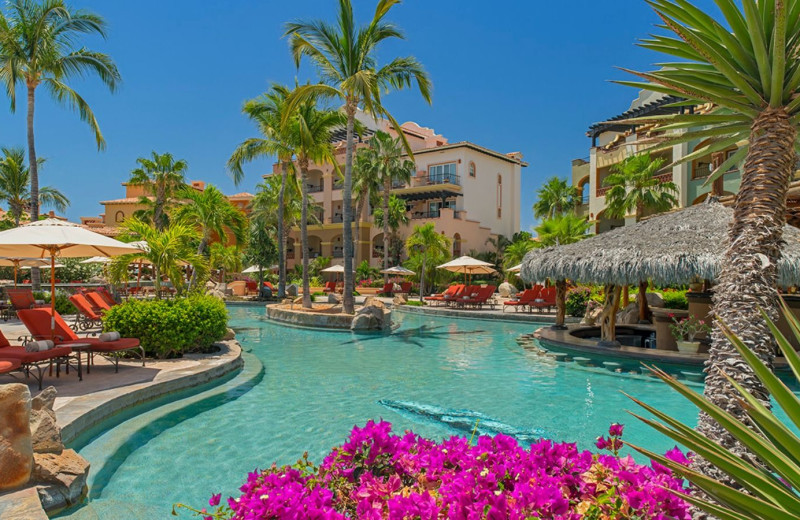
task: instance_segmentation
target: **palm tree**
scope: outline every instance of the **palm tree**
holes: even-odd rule
[[[194,227],[181,223],[172,223],[167,229],[161,230],[135,216],[124,221],[122,225],[124,239],[143,240],[148,244],[144,253],[135,253],[116,257],[109,266],[109,277],[116,283],[127,279],[127,269],[130,264],[139,263],[143,258],[153,266],[156,297],[160,298],[162,276],[167,276],[178,294],[183,294],[186,286],[183,267],[188,265],[204,279],[208,272],[208,263],[205,257],[196,253],[196,243],[201,237]]]
[[[290,129],[282,127],[283,115],[286,111],[286,100],[290,90],[285,86],[275,83],[268,92],[257,98],[244,102],[242,112],[255,123],[262,136],[247,139],[237,147],[228,161],[227,166],[233,177],[234,183],[238,185],[244,179],[243,164],[261,158],[276,156],[281,168],[281,182],[276,202],[279,207],[284,207],[289,171],[294,169],[292,159],[294,152],[290,136]],[[288,241],[288,232],[283,220],[284,214],[277,211],[277,238],[279,254],[279,274],[278,297],[282,299],[285,295],[286,281],[286,245]]]
[[[210,252],[209,265],[211,269],[218,269],[220,272],[220,283],[225,283],[226,276],[226,272],[239,272],[242,268],[242,255],[239,247],[235,245],[231,246],[227,246],[223,243],[219,242],[215,242],[210,247]]]
[[[14,220],[15,226],[19,226],[23,213],[31,211],[30,182],[30,171],[25,162],[25,150],[21,147],[5,148],[1,149],[3,156],[0,160],[0,200],[6,201],[9,207],[9,212]],[[39,206],[51,206],[60,212],[64,212],[70,203],[69,199],[57,189],[49,186],[39,187]],[[38,159],[40,166],[44,163],[44,159]]]
[[[714,303],[715,312],[743,342],[771,367],[776,349],[761,311],[777,320],[776,262],[780,254],[788,185],[795,168],[800,107],[800,62],[797,58],[797,35],[800,30],[800,1],[716,0],[716,4],[724,20],[719,21],[699,8],[679,0],[655,0],[650,3],[671,35],[654,35],[641,43],[643,47],[677,58],[661,64],[654,72],[632,72],[645,81],[621,82],[628,85],[685,99],[687,105],[711,104],[712,110],[649,118],[648,123],[655,123],[668,137],[666,146],[697,139],[709,139],[708,144],[681,159],[688,161],[737,145],[739,150],[716,168],[707,182],[712,182],[727,170],[743,161],[741,184],[735,199],[729,246],[715,290]],[[707,364],[705,394],[709,399],[741,419],[745,418],[744,409],[726,378],[730,376],[769,407],[768,393],[716,326]],[[735,455],[747,458],[747,451],[706,414],[700,414],[698,429],[713,441],[733,451]],[[703,461],[698,464],[706,474],[713,474],[712,466]],[[639,125],[642,119],[627,121]]]
[[[283,251],[279,259],[282,264],[278,269],[283,271],[285,285],[286,259],[289,236],[292,228],[299,226],[302,216],[302,203],[298,178],[293,175],[286,178],[285,185],[283,176],[269,176],[261,183],[257,185],[257,191],[250,205],[251,210],[250,217],[252,221],[265,228],[275,228],[280,241],[278,245],[279,251]],[[279,287],[279,297],[282,295]]]
[[[114,93],[121,79],[117,67],[108,55],[76,46],[81,34],[97,34],[104,38],[106,34],[106,23],[100,16],[85,10],[73,10],[61,0],[44,0],[40,3],[30,0],[9,0],[7,13],[0,13],[0,79],[5,85],[12,112],[16,110],[16,87],[24,84],[27,95],[27,128],[28,162],[30,166],[31,220],[36,221],[39,217],[39,191],[38,162],[35,145],[34,122],[36,88],[43,85],[54,100],[77,111],[81,119],[91,126],[99,149],[104,149],[105,142],[94,114],[87,102],[66,83],[71,79],[81,78],[94,74]],[[31,274],[33,288],[38,289],[40,284],[39,269],[33,268]]]
[[[174,200],[176,194],[185,184],[185,174],[188,168],[186,160],[177,160],[169,153],[159,154],[153,150],[150,158],[140,157],[136,161],[140,166],[132,171],[128,183],[146,186],[153,197],[140,197],[140,203],[149,207],[138,215],[142,220],[151,220],[156,229],[162,231],[169,225],[168,210],[170,205]]]
[[[664,212],[678,205],[677,195],[678,190],[675,184],[670,181],[665,182],[657,178],[657,174],[666,161],[662,158],[652,158],[649,152],[628,157],[612,167],[610,175],[604,179],[603,185],[610,188],[605,195],[607,212],[611,217],[622,218],[631,213],[635,215],[637,223],[644,216],[646,211]]]
[[[332,164],[337,174],[339,169],[331,142],[333,131],[347,122],[341,112],[329,110],[321,110],[317,108],[317,100],[312,97],[306,97],[304,102],[297,106],[296,114],[292,116],[295,121],[291,121],[293,140],[296,144],[295,151],[297,162],[301,175],[302,204],[301,217],[301,238],[303,274],[302,278],[303,292],[303,308],[312,309],[312,302],[309,279],[308,231],[309,215],[308,211],[309,201],[307,180],[310,162],[317,164]]]
[[[409,218],[405,201],[393,194],[388,199],[386,206],[376,209],[373,215],[376,225],[381,226],[384,231],[384,269],[388,269],[389,248],[389,244],[394,244],[397,240],[397,232],[402,225],[408,224]],[[388,218],[384,220],[384,208],[388,208]],[[387,234],[387,229],[390,230],[390,240],[386,240]],[[393,263],[399,262],[399,258],[392,258]],[[395,250],[394,245],[390,249]]]
[[[176,195],[182,201],[174,210],[172,214],[173,220],[194,227],[200,231],[201,238],[197,250],[197,255],[205,255],[208,245],[215,234],[218,242],[227,243],[228,239],[228,232],[230,232],[236,244],[241,244],[246,240],[247,226],[247,219],[244,213],[231,203],[225,195],[213,185],[209,185],[202,191],[186,186],[179,190]],[[197,280],[196,274],[193,272],[189,285],[189,289],[193,288]]]
[[[521,263],[527,253],[537,247],[537,242],[528,237],[524,237],[513,241],[503,250],[503,267],[507,269]]]
[[[361,221],[368,202],[374,208],[377,204],[377,197],[381,189],[381,183],[370,165],[369,148],[360,148],[355,155],[353,169],[352,192],[355,201],[354,222],[356,222],[354,233],[354,242],[356,245],[354,249],[354,265],[358,263],[358,251],[360,246],[361,234]]]
[[[382,184],[382,214],[388,214],[391,189],[395,182],[409,183],[411,176],[411,172],[415,170],[415,163],[408,159],[403,158],[404,150],[401,138],[394,138],[386,132],[379,131],[370,139],[369,148],[364,150],[363,154],[365,158],[366,167],[372,171],[372,175]],[[390,219],[382,219],[384,251],[383,269],[387,269],[389,265],[389,229]],[[384,275],[384,282],[388,282],[388,275]],[[402,212],[405,213],[405,205]]]
[[[245,261],[250,265],[254,265],[258,266],[259,296],[264,280],[264,270],[274,264],[278,258],[278,249],[274,238],[267,228],[258,224],[257,222],[251,221],[249,227],[249,234],[247,242],[247,246],[244,252]]]
[[[302,57],[307,56],[318,69],[323,84],[303,86],[296,90],[290,104],[300,103],[305,97],[314,95],[339,99],[344,103],[344,111],[347,117],[345,169],[343,195],[344,282],[343,313],[354,313],[354,298],[352,222],[352,177],[355,115],[359,106],[371,115],[388,119],[403,140],[409,156],[412,154],[398,123],[382,105],[381,93],[389,90],[410,87],[415,80],[424,99],[430,103],[431,85],[427,74],[414,57],[398,57],[379,68],[376,54],[380,43],[393,38],[403,38],[402,32],[394,25],[383,20],[398,0],[379,0],[373,18],[369,24],[360,27],[356,25],[350,0],[339,0],[339,11],[336,26],[323,21],[301,21],[288,23],[285,31],[295,63],[299,67]],[[285,122],[290,118],[284,115]]]
[[[426,270],[427,261],[432,258],[445,257],[450,254],[450,239],[445,235],[441,234],[436,231],[434,223],[430,222],[425,224],[415,226],[412,232],[406,240],[406,247],[410,255],[415,254],[419,256],[421,260],[420,285],[420,301],[423,301]]]
[[[567,182],[567,181],[554,176],[546,181],[544,185],[537,191],[537,202],[533,205],[534,216],[537,218],[552,218],[573,210],[578,200],[578,189]]]
[[[664,212],[678,205],[677,188],[673,182],[658,180],[657,175],[666,161],[662,158],[652,158],[649,152],[628,157],[612,167],[611,173],[603,182],[604,186],[611,187],[606,194],[607,213],[612,217],[621,218],[633,213],[637,222],[644,216],[646,211]],[[647,280],[639,281],[639,319],[644,322],[650,318],[650,313],[645,295],[649,284]],[[627,290],[626,286],[622,304],[627,304]]]

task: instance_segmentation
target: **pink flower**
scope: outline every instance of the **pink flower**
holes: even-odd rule
[[[609,441],[603,437],[601,436],[596,438],[596,442],[595,444],[598,449],[603,450],[607,449],[609,446]]]
[[[614,423],[610,426],[609,431],[609,435],[615,437],[620,437],[623,435],[624,425],[618,423]]]
[[[213,494],[210,500],[209,501],[209,505],[213,507],[214,506],[218,506],[220,502],[221,498],[221,493],[217,493],[219,494]]]

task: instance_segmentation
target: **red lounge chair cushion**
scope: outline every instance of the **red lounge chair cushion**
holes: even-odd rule
[[[139,339],[135,338],[120,338],[119,340],[106,342],[102,341],[98,338],[86,338],[73,342],[76,343],[87,343],[91,345],[91,350],[95,352],[115,352],[133,349],[139,347],[140,343]],[[69,342],[62,345],[68,346]]]
[[[66,356],[70,354],[72,350],[67,346],[60,346],[45,351],[27,352],[24,347],[18,346],[8,346],[0,348],[0,357],[10,358],[19,360],[23,363],[33,363],[43,361],[54,358]]]
[[[8,358],[10,359],[0,359],[0,374],[8,373],[18,369],[21,365],[21,361],[18,359],[14,359]]]

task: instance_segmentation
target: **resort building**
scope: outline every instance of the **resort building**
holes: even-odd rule
[[[521,168],[528,166],[519,152],[501,153],[467,141],[452,143],[432,129],[422,127],[412,121],[400,125],[412,150],[415,167],[410,183],[395,183],[391,192],[405,201],[409,222],[398,230],[398,238],[404,240],[415,226],[433,221],[437,230],[451,239],[453,256],[489,250],[488,239],[502,235],[510,237],[520,229]],[[343,258],[343,207],[342,182],[332,165],[311,165],[307,183],[310,194],[319,209],[317,214],[318,224],[309,226],[309,254],[311,258],[321,256],[332,257],[334,263],[341,263]],[[369,259],[373,266],[381,266],[383,255],[383,230],[374,224],[371,207],[367,206],[358,222],[354,222],[354,238],[357,225],[359,240],[356,248],[355,262]],[[358,117],[366,129],[357,147],[367,146],[369,137],[379,130],[397,135],[386,121],[375,121],[361,112]],[[299,228],[291,233],[287,254],[289,266],[300,263],[299,246]],[[343,131],[334,135],[336,157],[344,171],[345,144]],[[280,175],[280,164],[274,164],[272,175]]]
[[[132,184],[126,182],[121,185],[125,187],[125,197],[118,199],[106,200],[99,203],[104,206],[104,212],[96,217],[81,217],[81,224],[93,231],[109,236],[114,236],[118,234],[120,225],[128,218],[132,217],[137,211],[146,209],[145,205],[140,202],[143,197],[153,200],[146,185]],[[244,212],[249,211],[249,204],[253,197],[250,193],[243,192],[228,197],[232,204]],[[197,191],[205,191],[206,183],[202,181],[192,181],[188,184]]]
[[[641,91],[628,110],[601,123],[593,124],[586,133],[591,140],[590,156],[572,161],[572,184],[579,188],[582,198],[577,209],[579,214],[586,216],[594,225],[594,233],[600,233],[634,222],[634,216],[630,215],[623,219],[611,218],[605,214],[606,208],[605,194],[609,190],[602,182],[621,161],[653,146],[655,136],[652,125],[632,126],[621,121],[632,118],[673,113],[688,112],[694,113],[711,110],[711,105],[677,107],[673,105],[680,99],[648,91]],[[737,148],[733,146],[728,149],[665,169],[658,177],[664,182],[672,181],[677,186],[679,207],[685,207],[702,202],[712,192],[722,197],[733,195],[738,191],[741,178],[738,168],[733,168],[711,185],[705,185],[707,179],[716,166],[721,165]],[[666,166],[706,145],[708,141],[691,141],[651,155],[664,158]]]

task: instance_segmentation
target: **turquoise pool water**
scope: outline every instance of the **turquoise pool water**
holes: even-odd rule
[[[293,463],[306,450],[315,462],[344,439],[353,425],[381,417],[393,423],[398,432],[409,428],[427,437],[442,438],[459,432],[451,423],[427,419],[378,404],[380,400],[403,401],[426,407],[477,411],[516,431],[543,431],[553,439],[576,442],[585,449],[615,421],[626,423],[626,438],[663,452],[674,443],[630,419],[624,411],[633,407],[620,391],[634,395],[684,421],[694,424],[695,411],[660,382],[555,362],[519,347],[515,339],[537,327],[526,324],[429,317],[397,313],[394,318],[400,325],[391,335],[366,335],[291,328],[262,320],[263,307],[230,307],[232,322],[241,343],[264,365],[264,376],[245,388],[162,415],[161,420],[142,425],[147,416],[130,419],[88,441],[78,450],[93,464],[90,504],[67,514],[66,518],[165,518],[176,501],[203,507],[210,493],[234,494],[248,472],[272,464]],[[126,438],[124,449],[109,448]]]

